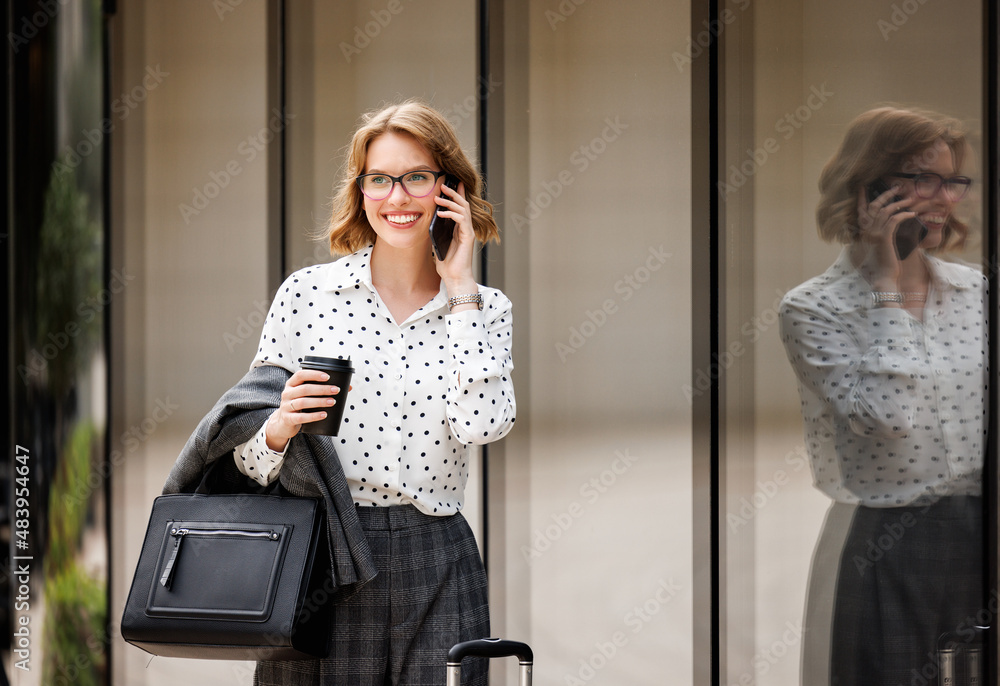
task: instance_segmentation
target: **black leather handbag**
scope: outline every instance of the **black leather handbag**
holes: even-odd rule
[[[316,499],[263,494],[193,494],[164,495],[155,499],[140,556],[123,615],[121,630],[124,640],[156,656],[244,660],[303,659],[325,656],[328,652],[329,612],[330,595],[323,583],[330,581],[329,562],[321,506]]]

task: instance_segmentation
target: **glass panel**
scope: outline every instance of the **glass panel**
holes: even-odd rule
[[[986,343],[982,266],[981,3],[968,0],[944,4],[766,0],[725,5],[725,154],[718,184],[727,240],[723,355],[727,428],[723,465],[724,617],[723,684],[827,684],[832,675],[842,683],[936,684],[953,669],[961,684],[976,667],[977,624],[983,623],[981,473],[983,461]],[[890,219],[892,209],[913,210],[930,232],[909,259],[898,258],[891,229],[912,213]],[[928,184],[920,196],[901,171],[971,176],[974,189],[961,202]],[[896,185],[904,202],[869,219],[864,188],[881,177]],[[966,147],[937,116],[910,114],[918,109],[952,117],[965,132]],[[902,293],[905,301],[873,304],[871,291]],[[959,223],[970,227],[964,247],[954,241]],[[819,221],[833,241],[820,239]],[[889,105],[860,122],[856,117]],[[875,210],[892,195],[875,200]]]
[[[592,684],[692,683],[692,444],[690,390],[691,343],[690,196],[690,68],[675,57],[689,36],[689,2],[555,3],[505,3],[505,116],[503,158],[504,284],[516,307],[521,347],[515,349],[519,410],[518,428],[506,441],[504,509],[506,618],[535,648],[538,683]]]
[[[490,149],[488,198],[496,205],[504,243],[489,252],[490,284],[502,288],[514,302],[518,426],[501,446],[490,446],[489,556],[493,633],[530,643],[538,655],[536,679],[552,683],[654,683],[669,662],[673,683],[689,683],[692,669],[691,409],[684,388],[690,380],[689,158],[689,72],[672,57],[688,36],[686,1],[546,6],[524,1],[490,4],[494,58],[488,78],[476,78],[475,17],[468,2],[415,9],[408,5],[390,19],[381,3],[289,3],[288,108],[297,115],[288,126],[288,270],[329,258],[325,247],[307,239],[326,224],[332,185],[359,113],[396,97],[423,96],[448,115],[468,149]],[[491,106],[491,141],[476,141],[479,110]],[[491,675],[492,683],[515,683],[517,672],[498,661]]]
[[[331,200],[347,147],[362,115],[392,101],[418,97],[442,111],[455,128],[463,147],[474,159],[478,150],[477,131],[479,102],[490,94],[491,85],[477,81],[476,60],[477,27],[475,6],[465,2],[437,3],[429,7],[361,0],[354,2],[287,2],[287,110],[293,114],[287,129],[285,275],[303,267],[332,260],[329,247],[323,236],[330,218]],[[482,543],[481,466],[477,450],[473,450],[464,513]]]
[[[477,123],[480,86],[476,78],[476,18],[474,6],[464,2],[439,3],[427,8],[401,3],[384,3],[360,0],[356,2],[287,2],[287,110],[293,114],[287,129],[287,203],[286,272],[331,259],[327,244],[315,239],[325,231],[330,213],[330,201],[346,148],[362,114],[390,101],[420,97],[444,112],[456,128],[465,151],[477,151]],[[448,40],[430,40],[436,36],[448,36]]]
[[[104,144],[113,124],[104,118],[103,19],[99,2],[15,2],[10,9],[12,31],[8,33],[13,79],[9,137],[15,173],[10,179],[11,233],[4,236],[10,289],[8,335],[12,437],[4,452],[0,522],[11,574],[3,574],[3,623],[8,673],[29,679],[23,683],[106,684],[108,671],[108,544],[105,527],[106,359],[104,325],[107,307],[124,286],[113,274],[104,282]]]

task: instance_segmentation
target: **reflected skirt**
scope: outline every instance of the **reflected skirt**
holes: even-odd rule
[[[924,506],[879,509],[836,504],[830,509],[814,558],[807,609],[803,683],[812,686],[828,682],[833,686],[923,686],[938,683],[941,667],[938,647],[948,640],[969,643],[976,637],[974,626],[992,618],[984,616],[982,498],[953,495]],[[824,597],[833,605],[824,611]],[[821,669],[830,676],[819,679]],[[825,642],[829,654],[822,656]]]

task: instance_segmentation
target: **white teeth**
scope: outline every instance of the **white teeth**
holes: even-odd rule
[[[412,215],[402,215],[386,216],[387,221],[391,223],[398,224],[404,224],[409,223],[415,221],[419,218],[419,215],[414,214]]]
[[[925,222],[933,224],[944,224],[945,222],[944,218],[936,217],[925,217]]]

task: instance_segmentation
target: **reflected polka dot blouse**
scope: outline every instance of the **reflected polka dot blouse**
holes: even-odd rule
[[[515,420],[515,403],[511,378],[512,319],[510,301],[500,291],[482,286],[483,310],[467,310],[449,315],[444,284],[436,296],[402,323],[395,322],[371,283],[370,247],[334,262],[295,271],[280,287],[267,316],[253,366],[272,364],[297,372],[305,355],[351,358],[355,370],[339,435],[323,439],[333,440],[356,504],[368,506],[411,504],[430,515],[451,515],[461,508],[468,471],[469,446],[492,442],[508,434]],[[235,460],[242,472],[266,485],[279,471],[284,455],[266,449],[262,428],[257,437],[236,450]]]
[[[902,308],[873,307],[870,286],[852,265],[846,248],[836,263],[823,273],[787,293],[780,309],[781,338],[798,379],[805,427],[806,449],[810,457],[815,485],[837,501],[877,507],[892,507],[927,503],[943,495],[980,495],[986,424],[986,389],[988,369],[988,347],[986,321],[987,281],[977,269],[925,256],[933,277],[921,320]]]

